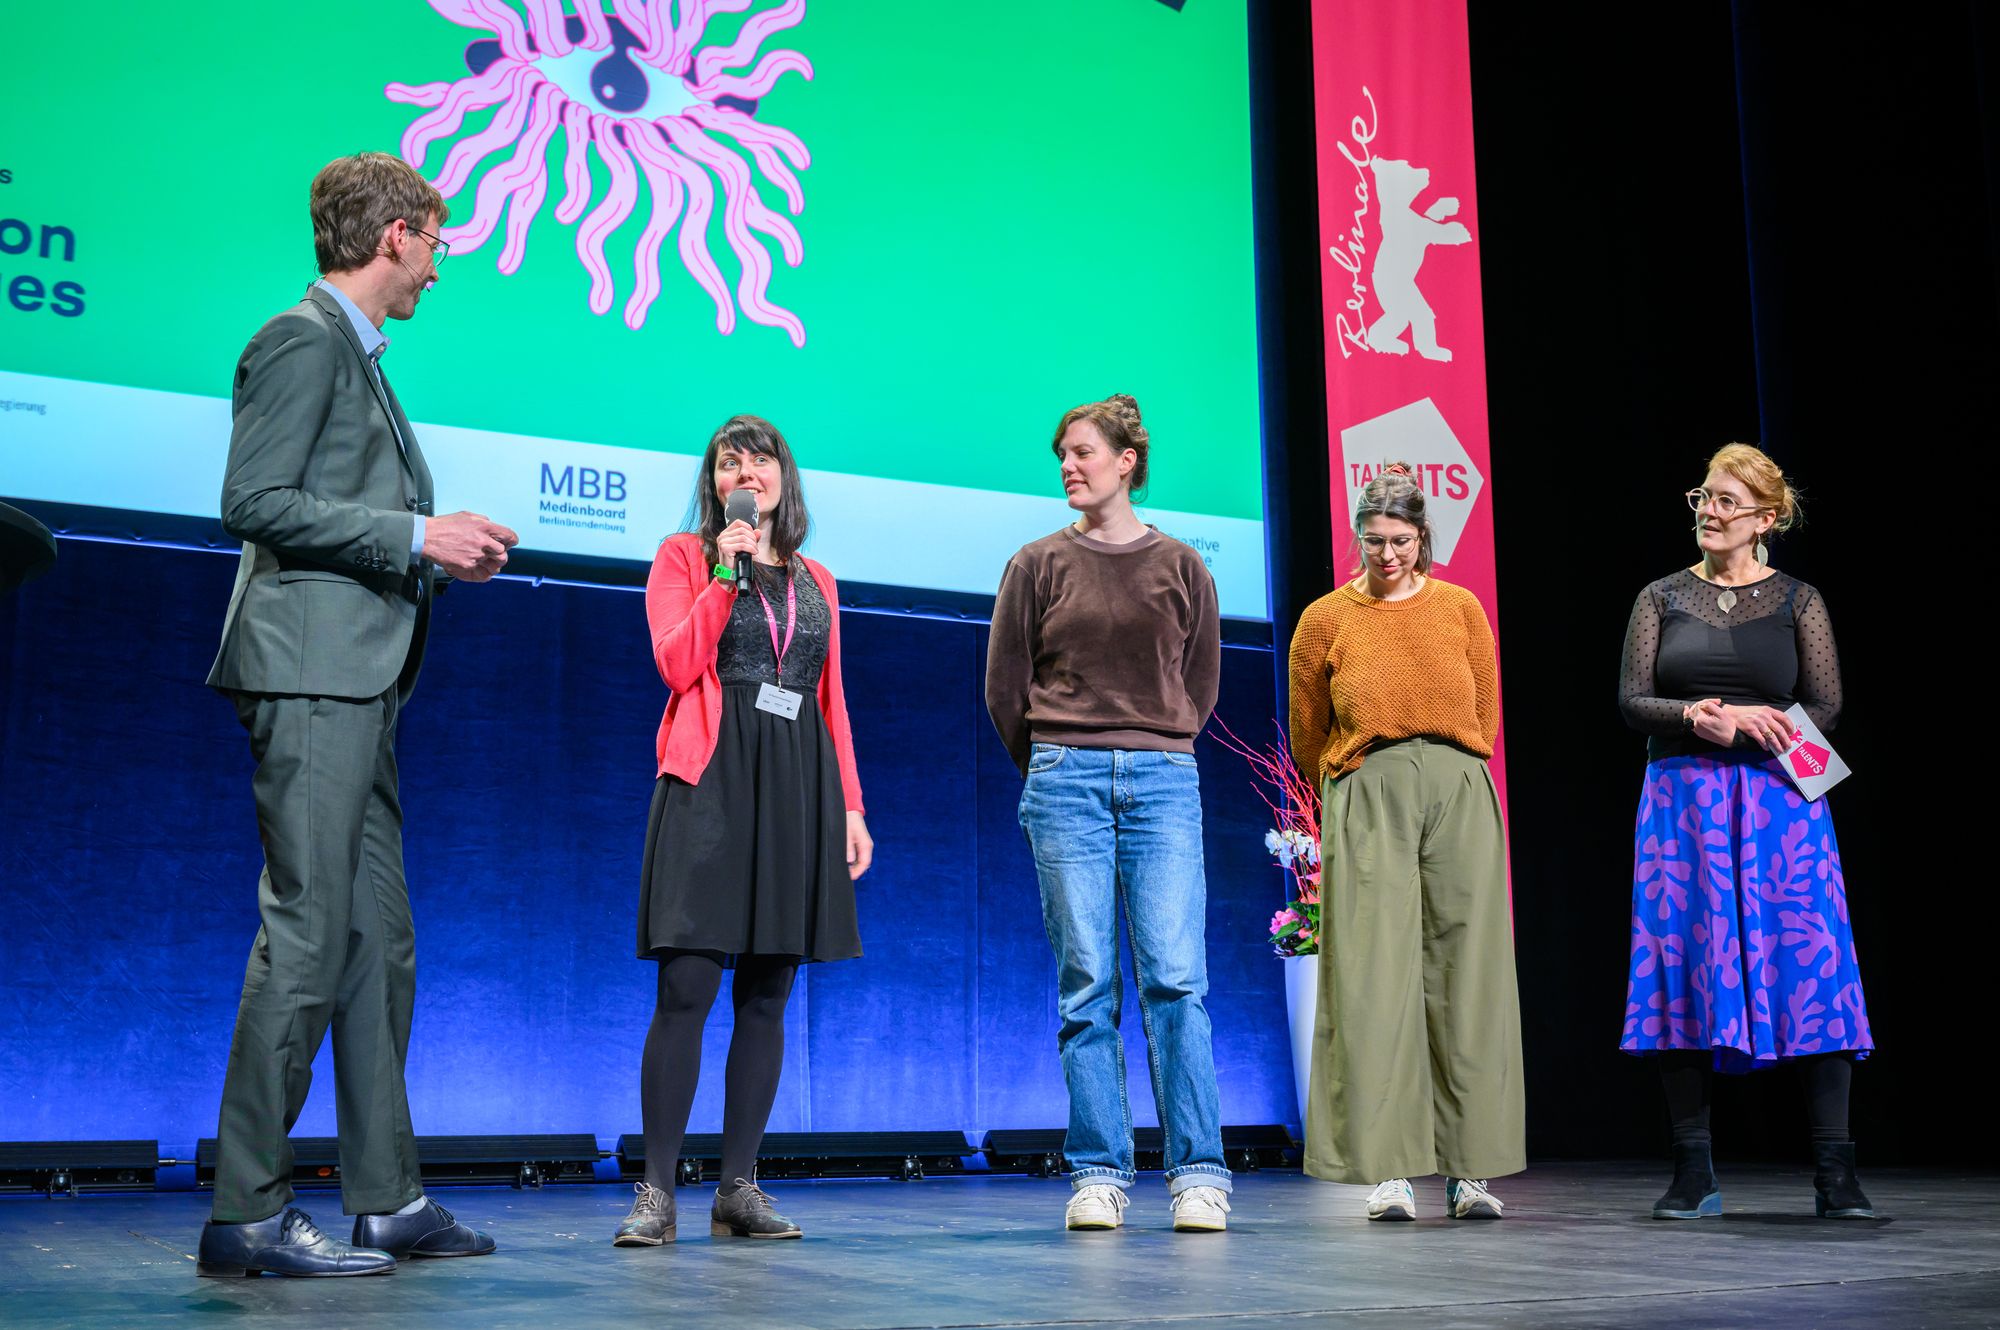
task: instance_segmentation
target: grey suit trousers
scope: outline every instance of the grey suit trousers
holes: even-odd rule
[[[404,1080],[415,983],[414,935],[402,859],[402,822],[394,748],[399,702],[395,687],[371,700],[231,693],[257,762],[253,786],[265,862],[258,895],[262,925],[250,953],[222,1098],[213,1216],[218,1222],[252,1222],[275,1214],[292,1200],[293,1151],[288,1139],[310,1088],[313,1060],[330,1026],[333,1038],[343,1207],[348,1214],[391,1212],[421,1195],[419,1164]]]

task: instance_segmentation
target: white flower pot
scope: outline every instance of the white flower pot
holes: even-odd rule
[[[1292,1058],[1300,1116],[1299,1123],[1303,1133],[1310,1083],[1313,1037],[1317,1003],[1319,957],[1314,955],[1283,958],[1287,1011],[1290,1030]]]

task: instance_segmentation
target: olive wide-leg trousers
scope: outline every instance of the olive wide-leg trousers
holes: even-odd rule
[[[1323,786],[1321,956],[1305,1153],[1305,1170],[1326,1180],[1366,1184],[1438,1173],[1485,1180],[1525,1168],[1523,1072],[1519,1004],[1506,873],[1505,835],[1497,793],[1485,761],[1448,743],[1414,738],[1370,751],[1361,768]]]

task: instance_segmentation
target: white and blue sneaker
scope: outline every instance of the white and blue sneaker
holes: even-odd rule
[[[1414,1191],[1408,1179],[1395,1178],[1378,1185],[1368,1198],[1366,1204],[1367,1216],[1370,1220],[1413,1221],[1416,1217]]]
[[[1447,1177],[1446,1182],[1447,1212],[1451,1218],[1473,1220],[1497,1220],[1503,1218],[1504,1204],[1488,1190],[1486,1181]]]

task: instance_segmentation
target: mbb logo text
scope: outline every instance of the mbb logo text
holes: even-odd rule
[[[625,472],[567,465],[557,472],[547,462],[540,465],[540,493],[584,500],[600,500],[615,503],[623,503],[627,496]]]

